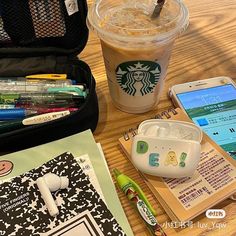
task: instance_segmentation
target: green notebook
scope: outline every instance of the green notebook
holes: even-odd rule
[[[34,168],[42,165],[42,164],[64,152],[70,152],[76,157],[80,156],[84,154],[88,154],[89,156],[98,180],[104,196],[106,204],[114,216],[125,232],[129,236],[133,236],[132,231],[125,214],[118,197],[116,191],[115,187],[112,181],[110,174],[103,156],[95,141],[92,133],[90,130],[86,130],[86,131],[58,140],[21,151],[5,155],[0,157],[0,181],[6,179],[19,175]],[[5,171],[3,170],[5,167]]]

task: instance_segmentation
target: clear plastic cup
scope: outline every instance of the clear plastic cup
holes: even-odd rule
[[[121,1],[111,0],[98,0],[89,8],[87,20],[88,27],[97,34],[101,41],[102,49],[110,94],[114,105],[121,110],[130,113],[142,113],[150,110],[156,107],[159,101],[166,74],[173,45],[175,40],[188,26],[188,11],[182,0],[166,0],[159,17],[153,19],[151,16],[155,7],[156,1],[146,0],[125,0]]]

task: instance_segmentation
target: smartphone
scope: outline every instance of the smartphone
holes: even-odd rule
[[[196,124],[201,127],[203,131],[227,152],[230,156],[236,160],[236,85],[230,77],[215,77],[208,79],[195,81],[182,84],[178,84],[171,87],[169,91],[169,95],[175,106],[182,108],[193,121]]]

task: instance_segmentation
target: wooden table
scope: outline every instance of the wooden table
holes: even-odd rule
[[[118,143],[118,138],[131,127],[135,127],[142,121],[149,118],[173,105],[172,104],[167,94],[168,88],[175,84],[223,75],[231,77],[236,81],[236,49],[235,45],[236,35],[236,19],[235,14],[236,4],[236,0],[200,0],[196,1],[184,0],[190,12],[190,24],[187,30],[181,37],[176,40],[167,74],[164,90],[157,108],[147,113],[137,115],[125,113],[116,109],[113,105],[109,94],[105,70],[99,39],[91,32],[87,46],[80,55],[80,58],[89,64],[97,83],[96,89],[98,94],[100,113],[99,122],[96,130],[94,134],[96,141],[101,143],[110,169],[116,167],[127,174],[138,182],[149,199],[158,212],[157,218],[160,223],[170,222],[170,219],[165,212],[146,185],[141,177],[124,155]],[[236,235],[236,203],[230,200],[226,200],[214,207],[226,210],[226,217],[222,220],[214,221],[207,219],[203,213],[194,220],[194,227],[179,230],[169,227],[165,230],[167,235],[196,236],[221,236],[225,235],[230,236]],[[138,215],[130,205],[123,193],[118,190],[118,194],[134,233],[134,235],[141,236],[149,235],[144,224]],[[220,230],[215,227],[212,230],[212,222],[226,223],[226,228]],[[197,225],[197,221],[201,224],[202,228]],[[89,6],[93,0],[88,0]]]

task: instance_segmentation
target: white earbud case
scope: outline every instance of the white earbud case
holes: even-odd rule
[[[134,165],[141,171],[151,175],[164,177],[177,178],[194,175],[193,174],[197,167],[200,159],[202,132],[200,128],[193,123],[171,120],[146,120],[139,125],[138,134],[133,138],[131,155]]]

